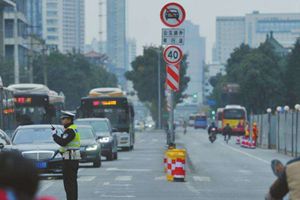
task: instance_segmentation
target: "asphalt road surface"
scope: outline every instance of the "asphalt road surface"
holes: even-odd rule
[[[292,158],[278,154],[274,151],[261,149],[249,150],[241,148],[232,141],[227,145],[219,135],[216,142],[212,145],[208,140],[206,130],[199,130],[189,129],[187,135],[182,134],[183,131],[179,129],[176,136],[178,146],[187,148],[188,152],[188,165],[186,182],[167,182],[163,170],[163,153],[165,149],[165,136],[163,132],[159,131],[147,131],[137,133],[135,149],[129,152],[119,152],[119,159],[116,161],[104,161],[101,168],[93,168],[89,165],[85,165],[80,168],[78,180],[79,186],[79,199],[84,200],[96,200],[100,199],[111,200],[117,199],[160,200],[192,200],[196,199],[211,200],[247,200],[262,199],[267,191],[270,185],[275,178],[270,169],[270,161],[275,158],[278,158],[285,162]],[[39,195],[50,195],[55,197],[60,200],[65,199],[65,195],[62,180],[49,178],[41,181]]]

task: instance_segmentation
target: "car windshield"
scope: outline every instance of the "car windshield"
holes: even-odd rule
[[[80,127],[79,126],[78,131],[80,135],[80,139],[95,139],[92,128]]]
[[[51,128],[23,128],[25,129],[20,129],[18,130],[13,138],[13,144],[34,144],[49,143],[53,143],[52,133],[51,132]],[[62,132],[62,130],[61,129],[57,129],[60,135]]]
[[[90,121],[86,120],[80,121],[81,120],[74,122],[78,125],[88,125],[92,126],[97,135],[102,136],[109,136],[110,132],[109,127],[107,122],[103,120],[104,121]]]

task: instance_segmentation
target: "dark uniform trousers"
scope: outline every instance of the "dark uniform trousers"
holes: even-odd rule
[[[63,160],[63,179],[64,187],[66,192],[67,200],[77,200],[78,198],[78,191],[77,176],[79,164],[79,161],[77,160]]]

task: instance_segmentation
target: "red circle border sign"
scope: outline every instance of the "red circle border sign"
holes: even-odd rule
[[[176,27],[180,25],[184,22],[186,15],[185,8],[184,10],[183,6],[175,2],[172,2],[167,4],[161,9],[160,16],[161,20],[163,23],[164,24],[169,27]],[[181,20],[180,21],[179,20],[177,24],[173,25],[174,24],[168,24],[170,23],[166,22],[163,15],[164,15],[164,11],[168,9],[167,8],[170,6],[176,6],[181,10],[182,14],[183,15]]]
[[[170,46],[169,46],[165,49],[163,53],[163,57],[166,63],[171,64],[176,64],[180,62],[181,62],[181,61],[183,58],[183,53],[180,47],[172,45]],[[168,60],[168,58],[166,54],[167,54],[167,52],[170,48],[174,48],[178,50],[179,54],[179,57],[177,61],[175,62],[171,62],[173,61]]]

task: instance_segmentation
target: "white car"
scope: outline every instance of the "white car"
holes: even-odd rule
[[[9,147],[7,146],[11,146],[11,144],[12,144],[10,139],[9,137],[4,131],[0,130],[0,151],[4,148]]]

